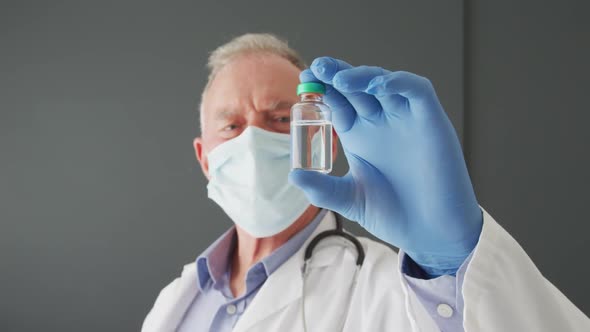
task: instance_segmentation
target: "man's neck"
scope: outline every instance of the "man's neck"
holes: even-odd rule
[[[232,261],[230,288],[234,296],[237,297],[243,294],[245,290],[245,279],[248,269],[257,262],[271,254],[275,250],[281,246],[311,222],[319,212],[319,208],[314,206],[310,205],[298,219],[285,230],[273,236],[264,238],[257,238],[253,237],[236,225],[237,237],[237,244],[233,254]]]

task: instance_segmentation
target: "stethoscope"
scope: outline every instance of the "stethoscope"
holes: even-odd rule
[[[354,292],[356,285],[358,273],[365,259],[365,252],[359,240],[354,236],[345,232],[342,228],[342,222],[338,216],[336,216],[336,228],[331,230],[324,231],[315,236],[309,243],[305,249],[304,258],[304,262],[302,268],[302,278],[303,282],[302,287],[301,305],[302,319],[304,331],[307,331],[307,328],[305,316],[305,289],[308,271],[307,267],[312,257],[313,251],[322,240],[331,237],[339,237],[345,239],[349,242],[354,245],[357,255],[355,273],[350,288],[348,303],[347,307],[341,320],[342,324],[340,331],[342,330],[351,305],[352,296]]]

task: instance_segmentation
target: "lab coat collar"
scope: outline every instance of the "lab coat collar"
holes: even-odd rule
[[[301,272],[305,249],[309,243],[315,236],[323,231],[335,228],[336,218],[334,212],[328,211],[317,227],[297,252],[288,259],[273,273],[268,278],[235,326],[234,331],[245,331],[260,321],[282,309],[287,305],[301,298],[302,285]],[[181,276],[163,290],[157,301],[144,324],[150,327],[144,331],[154,332],[159,331],[173,331],[177,329],[190,305],[199,292],[196,264],[194,262],[184,266]],[[321,250],[314,253],[311,266],[316,267],[333,264],[337,256],[329,250]]]
[[[263,285],[236,325],[233,331],[244,331],[293,302],[301,298],[302,286],[301,270],[303,265],[305,249],[310,241],[318,234],[326,230],[335,229],[335,216],[333,212],[329,211],[311,235],[304,243],[299,250],[286,261],[273,273],[269,277]],[[330,264],[335,260],[335,256],[327,254],[314,256],[314,266]]]

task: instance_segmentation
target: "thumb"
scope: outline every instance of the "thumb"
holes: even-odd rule
[[[348,175],[342,177],[338,177],[320,173],[315,171],[307,171],[299,169],[295,169],[290,172],[289,177],[289,182],[298,187],[303,191],[310,202],[316,206],[334,211],[342,215],[346,215],[354,201],[354,185],[353,178]]]

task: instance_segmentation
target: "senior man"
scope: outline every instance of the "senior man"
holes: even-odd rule
[[[269,34],[245,34],[216,49],[209,58],[210,76],[201,98],[201,136],[193,140],[196,156],[208,181],[208,196],[221,206],[235,224],[192,263],[185,266],[181,276],[163,289],[143,324],[143,331],[580,331],[590,331],[590,320],[544,278],[517,243],[477,203],[456,135],[428,79],[406,72],[394,72],[377,67],[355,67],[334,58],[317,58],[308,70],[299,56],[284,42]],[[290,106],[298,100],[295,92],[300,80],[326,84],[325,100],[333,109],[334,138],[332,147],[335,157],[338,137],[351,170],[342,178],[306,171],[289,171]],[[373,240],[358,238],[366,258],[357,270],[357,251],[341,241],[330,241],[316,249],[303,274],[304,250],[316,235],[336,227],[337,213],[357,222],[380,239],[400,248],[400,255]]]

